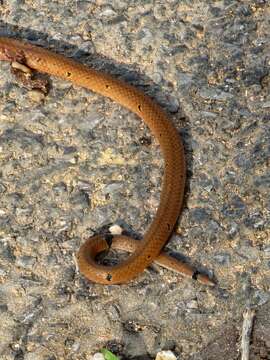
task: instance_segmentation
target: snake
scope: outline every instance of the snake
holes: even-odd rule
[[[186,177],[186,165],[183,144],[176,128],[165,112],[159,105],[137,88],[106,73],[96,70],[63,55],[25,41],[10,37],[0,37],[0,60],[18,64],[27,72],[31,71],[45,73],[69,81],[73,84],[82,87],[111,99],[134,113],[143,120],[158,143],[164,160],[162,185],[160,196],[160,202],[155,215],[142,240],[135,240],[130,237],[122,235],[111,235],[111,245],[105,235],[95,235],[87,239],[85,243],[80,247],[76,257],[80,272],[89,280],[96,283],[109,285],[127,283],[135,278],[155,261],[162,266],[209,285],[214,285],[213,280],[205,274],[195,270],[192,266],[173,257],[164,252],[163,248],[172,234],[182,208]],[[113,266],[106,266],[95,261],[97,254],[111,247],[132,252],[125,260]]]

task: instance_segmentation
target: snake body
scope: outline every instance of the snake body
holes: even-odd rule
[[[124,283],[134,278],[159,257],[161,263],[166,261],[162,260],[161,252],[163,247],[169,238],[175,225],[181,209],[183,199],[186,173],[183,146],[177,131],[162,109],[147,96],[132,86],[116,79],[107,74],[95,70],[66,57],[43,48],[25,42],[10,38],[0,37],[0,60],[17,61],[31,69],[59,77],[107,97],[115,101],[138,115],[148,126],[154,136],[158,141],[164,158],[164,172],[160,203],[152,223],[141,241],[135,241],[123,236],[116,236],[112,244],[134,252],[126,260],[115,266],[105,266],[97,264],[94,259],[97,253],[108,248],[107,242],[98,235],[91,238],[79,249],[77,259],[80,271],[89,279],[95,282],[105,284],[115,284]],[[194,269],[180,262],[180,272],[194,278]],[[202,282],[207,283],[212,282],[206,276],[199,274],[198,279]],[[173,262],[167,256],[167,266],[164,267],[173,268]]]

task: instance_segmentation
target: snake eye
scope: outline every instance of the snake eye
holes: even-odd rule
[[[66,72],[66,76],[69,77],[72,75],[71,72]]]
[[[138,106],[138,110],[141,111],[142,111],[142,108],[140,104]]]

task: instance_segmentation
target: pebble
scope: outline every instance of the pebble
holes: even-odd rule
[[[101,353],[96,353],[90,358],[93,360],[105,360],[104,355]]]
[[[230,264],[231,258],[230,254],[222,253],[220,253],[213,256],[213,257],[215,261],[224,266],[224,265],[228,266]]]
[[[207,88],[205,88],[199,91],[201,92],[199,93],[201,97],[207,100],[226,101],[233,98],[233,95],[229,93],[224,92],[217,89]]]
[[[188,309],[198,309],[198,304],[196,300],[192,300],[188,302],[187,303],[186,305]]]
[[[192,212],[192,217],[196,223],[203,223],[209,220],[209,215],[205,208],[194,208]]]
[[[266,246],[263,250],[265,253],[266,257],[270,258],[270,246]]]
[[[269,292],[264,292],[259,290],[255,292],[254,297],[255,301],[257,306],[261,306],[265,304],[269,301],[270,297],[270,296]]]
[[[16,265],[23,268],[27,268],[32,269],[37,259],[31,256],[25,255],[16,259]]]
[[[36,90],[32,90],[28,91],[28,96],[30,100],[36,103],[39,103],[45,99],[45,94],[43,92]]]
[[[172,351],[168,350],[167,351],[163,350],[165,351],[161,351],[157,353],[155,360],[175,360],[177,359],[175,355]]]

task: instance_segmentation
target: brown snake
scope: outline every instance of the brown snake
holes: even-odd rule
[[[198,280],[204,284],[213,285],[214,283],[208,276],[200,273],[187,264],[181,262],[163,252],[162,249],[170,236],[175,225],[181,209],[184,192],[186,172],[183,147],[177,131],[162,109],[149,98],[132,86],[113,78],[109,75],[95,70],[56,53],[34,45],[6,37],[0,37],[0,59],[21,64],[23,68],[53,75],[61,78],[110,98],[138,115],[148,126],[159,143],[164,159],[164,175],[160,203],[155,217],[144,237],[140,242],[121,235],[113,236],[112,247],[133,252],[126,260],[115,266],[104,266],[96,263],[95,258],[98,253],[109,248],[107,241],[99,235],[93,236],[84,243],[79,250],[77,257],[79,269],[91,281],[104,284],[115,284],[124,283],[134,278],[154,261],[165,267]]]

